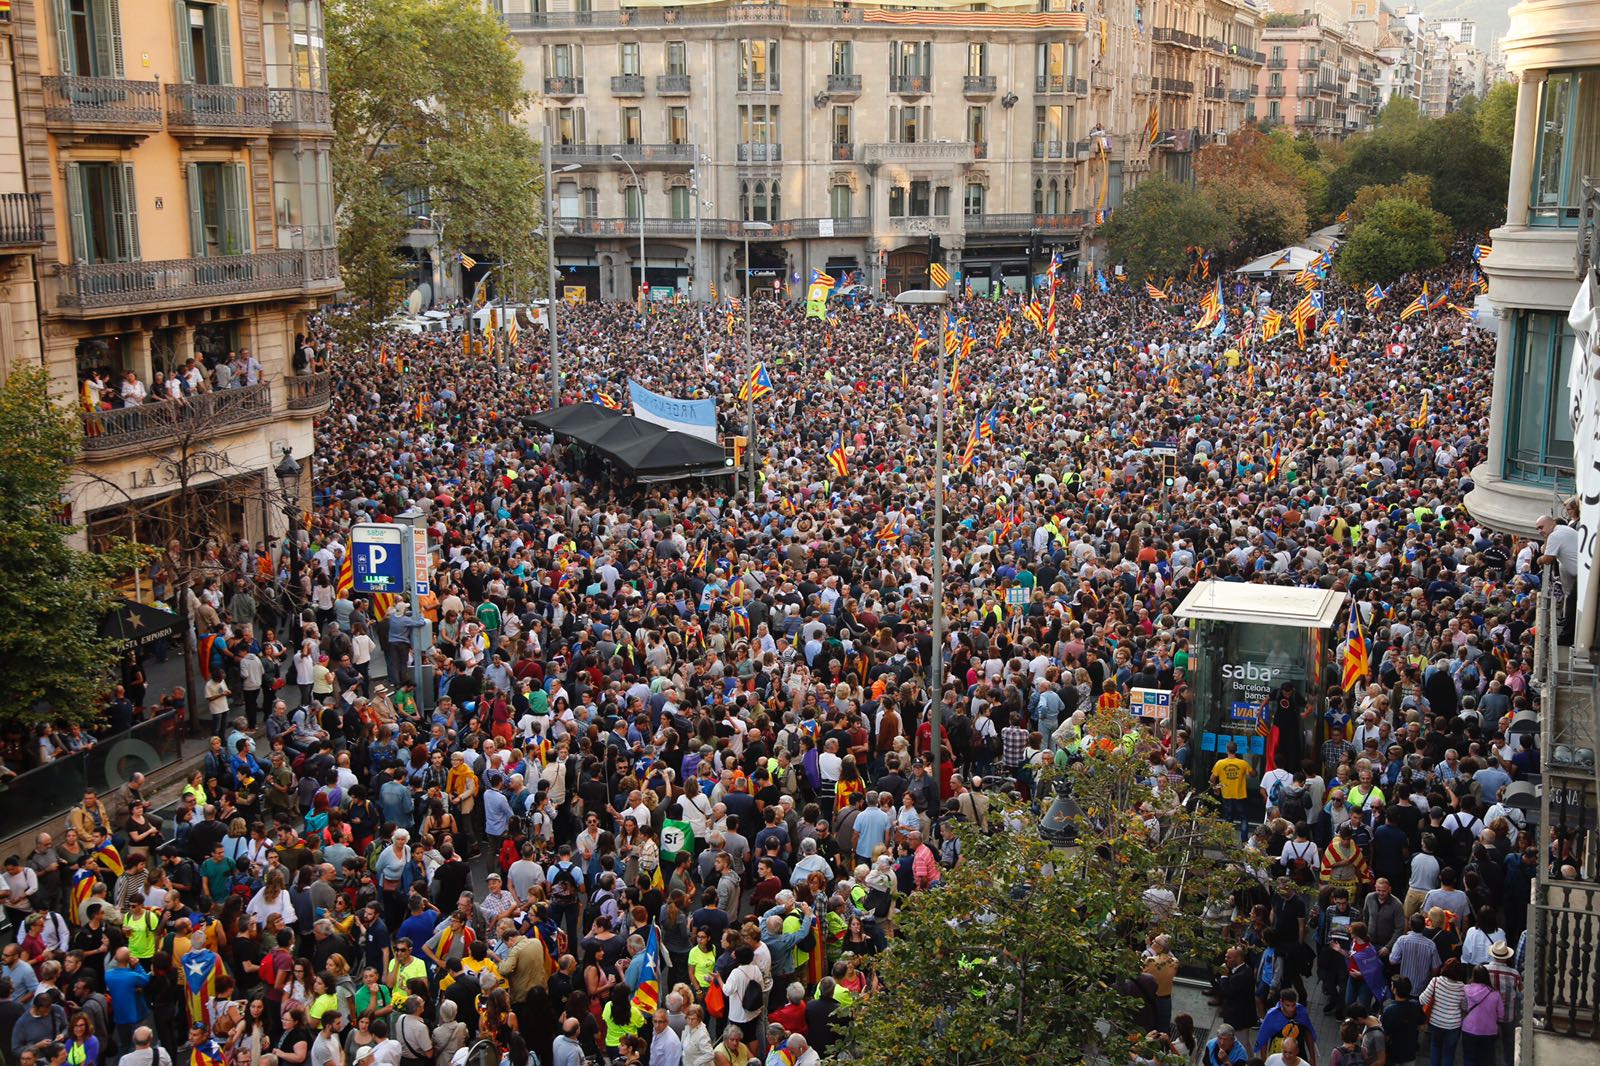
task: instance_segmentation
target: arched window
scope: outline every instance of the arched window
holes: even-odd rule
[[[1049,180],[1046,207],[1046,213],[1051,215],[1060,214],[1059,184],[1057,179],[1053,178]]]
[[[780,219],[781,215],[781,202],[780,185],[779,181],[775,180],[771,183],[770,198],[770,206],[769,221],[776,221]]]
[[[766,184],[762,181],[757,181],[754,185],[752,201],[752,212],[749,218],[753,221],[766,221],[768,217],[768,205]]]
[[[752,219],[750,211],[750,202],[749,198],[750,190],[748,182],[741,182],[740,187],[739,201],[741,218],[747,221]]]
[[[1037,215],[1045,213],[1044,200],[1044,187],[1042,179],[1036,178],[1033,187],[1033,213]]]

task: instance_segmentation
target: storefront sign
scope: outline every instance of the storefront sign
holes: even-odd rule
[[[1140,717],[1162,719],[1166,718],[1170,712],[1171,706],[1172,691],[1164,689],[1132,688],[1129,694],[1129,708],[1132,714]]]

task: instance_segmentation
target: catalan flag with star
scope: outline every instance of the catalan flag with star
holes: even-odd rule
[[[1417,314],[1427,311],[1430,305],[1430,299],[1426,281],[1420,294],[1400,312],[1399,319],[1403,321]]]
[[[739,391],[738,398],[741,402],[753,401],[770,395],[773,391],[771,380],[763,363],[755,366],[751,371]]]
[[[1365,679],[1370,673],[1370,661],[1368,648],[1360,621],[1355,598],[1351,598],[1349,609],[1346,644],[1343,656],[1341,686],[1346,691],[1350,691]]]
[[[827,461],[835,476],[842,478],[848,475],[849,470],[848,463],[848,457],[846,452],[841,429],[837,436],[835,446],[827,453]]]

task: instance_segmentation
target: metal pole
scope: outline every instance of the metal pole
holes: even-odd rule
[[[749,227],[742,228],[744,251],[744,261],[743,265],[744,281],[745,370],[747,383],[754,368],[752,338],[752,311],[750,293],[750,254]],[[753,507],[756,501],[756,481],[754,399],[753,388],[747,392],[747,434],[746,453],[748,465],[747,503]]]
[[[543,218],[546,234],[547,274],[547,292],[546,323],[548,334],[549,366],[552,410],[560,405],[561,387],[557,317],[557,278],[554,242],[555,227],[551,181],[552,166],[548,112],[545,113],[542,151],[543,181]]]
[[[639,288],[636,298],[640,311],[643,311],[646,280],[645,273],[645,229],[644,225],[645,213],[644,191],[643,186],[632,164],[619,152],[614,152],[611,157],[625,166],[633,179],[638,198],[639,256]]]
[[[691,172],[692,185],[691,192],[694,197],[695,219],[695,270],[692,282],[692,298],[697,301],[705,299],[705,290],[701,280],[704,274],[702,235],[702,203],[700,177],[701,158],[697,142],[694,146],[695,166]]]
[[[943,671],[943,647],[945,623],[943,602],[944,556],[944,437],[946,410],[946,376],[944,346],[942,342],[936,344],[938,351],[934,384],[936,392],[936,426],[932,587],[932,624],[930,685],[931,693],[930,726],[931,769],[935,794],[934,810],[929,812],[929,817],[936,825],[942,808],[941,763],[941,742]]]

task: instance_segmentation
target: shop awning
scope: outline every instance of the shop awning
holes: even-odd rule
[[[666,429],[652,422],[596,404],[580,402],[525,417],[525,421],[550,431],[558,437],[586,445],[632,476],[657,480],[667,477],[693,477],[727,472],[725,451],[721,445],[689,434]]]
[[[178,633],[179,619],[175,614],[128,599],[121,599],[102,619],[98,634],[104,638],[114,638],[121,642],[122,651],[139,650],[160,640],[173,637]]]

